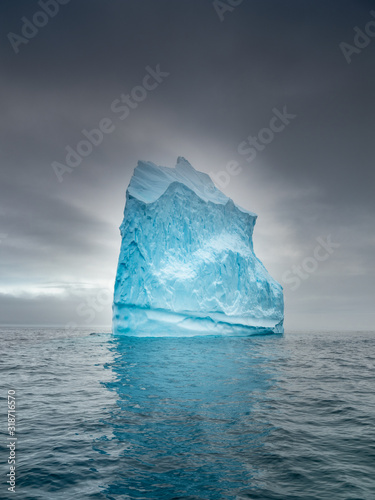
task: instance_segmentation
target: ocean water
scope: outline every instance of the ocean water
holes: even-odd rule
[[[93,333],[84,329],[67,334],[64,330],[1,328],[0,333],[1,344],[0,461],[1,467],[0,498],[49,499],[240,500],[250,499],[315,500],[373,500],[375,496],[375,332],[310,332],[247,338],[115,338],[108,332]],[[7,390],[14,390],[16,399],[16,494],[7,491],[8,455]]]

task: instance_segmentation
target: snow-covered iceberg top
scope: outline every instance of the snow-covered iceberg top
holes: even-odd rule
[[[121,230],[122,242],[116,279],[113,309],[113,332],[141,336],[242,335],[261,333],[283,332],[283,288],[268,273],[253,251],[252,235],[257,215],[235,205],[233,201],[216,188],[208,175],[197,171],[184,158],[179,157],[175,168],[161,167],[151,162],[139,162],[135,170],[127,191],[127,198]]]
[[[204,201],[224,205],[231,200],[218,189],[216,187],[208,174],[195,170],[193,166],[183,157],[178,157],[176,165],[174,168],[159,166],[149,161],[139,161],[128,187],[128,193],[132,196],[146,203],[151,203],[156,201],[168,188],[172,183],[177,182],[182,184],[189,188]],[[257,214],[248,211],[236,205],[241,211],[249,213],[254,216]]]

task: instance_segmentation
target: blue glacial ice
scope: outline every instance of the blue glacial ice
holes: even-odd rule
[[[212,335],[242,336],[283,332],[283,287],[271,277],[261,262],[254,254],[252,236],[257,215],[241,208],[216,188],[208,175],[195,170],[186,159],[179,157],[175,168],[158,166],[151,162],[139,161],[128,187],[123,221],[120,228],[122,241],[115,284],[113,311],[113,333],[137,336],[179,336]]]

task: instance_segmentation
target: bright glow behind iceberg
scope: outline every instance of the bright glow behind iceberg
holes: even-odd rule
[[[244,335],[263,333],[281,333],[283,329],[283,289],[269,274],[253,251],[252,235],[257,216],[239,207],[215,187],[209,175],[196,171],[184,158],[179,157],[175,168],[160,167],[150,162],[139,162],[128,188],[123,222],[120,228],[122,241],[115,286],[113,310],[113,333],[140,336]]]

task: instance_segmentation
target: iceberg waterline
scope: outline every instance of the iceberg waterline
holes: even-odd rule
[[[128,187],[123,221],[120,227],[122,241],[115,285],[113,309],[113,333],[140,336],[247,335],[263,333],[282,333],[284,308],[282,287],[269,274],[261,262],[254,254],[252,236],[257,215],[238,206],[215,187],[209,176],[194,169],[186,159],[179,157],[175,168],[157,166],[151,162],[139,162]]]

